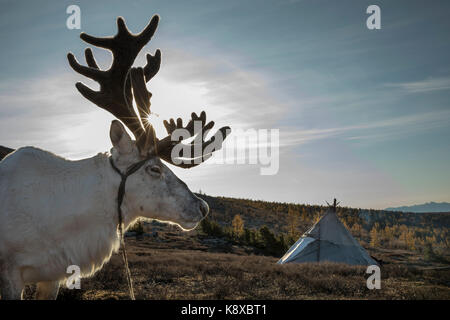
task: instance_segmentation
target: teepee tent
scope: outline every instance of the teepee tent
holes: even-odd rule
[[[362,246],[353,238],[351,234],[340,221],[336,214],[336,198],[333,206],[329,208],[323,217],[309,230],[304,234],[299,239],[285,254],[278,262],[278,264],[291,263],[318,262],[323,262],[327,261],[331,262],[344,263],[352,265],[377,265],[377,263],[373,260]]]

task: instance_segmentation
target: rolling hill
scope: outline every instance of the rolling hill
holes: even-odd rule
[[[326,210],[326,206],[271,202],[223,197],[214,197],[202,194],[198,196],[207,201],[211,209],[210,218],[222,225],[230,225],[234,216],[238,214],[242,216],[246,226],[253,228],[259,228],[266,224],[274,233],[285,232],[288,224],[288,213],[289,209],[298,212],[300,216],[300,229],[306,229],[310,224],[312,219]],[[381,226],[404,225],[411,227],[427,227],[450,228],[450,212],[428,213],[421,213],[379,210],[355,208],[343,207],[338,207],[337,212],[340,218],[349,225],[356,223],[362,225],[365,229],[370,230],[376,222]]]

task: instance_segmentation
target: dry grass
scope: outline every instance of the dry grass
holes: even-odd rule
[[[229,245],[212,245],[207,242],[198,241],[194,234],[170,233],[160,237],[159,241],[148,239],[139,240],[127,239],[130,266],[137,299],[450,299],[450,272],[449,268],[426,270],[419,264],[411,267],[413,259],[408,252],[393,252],[384,250],[376,253],[391,263],[381,268],[381,290],[368,290],[366,284],[365,267],[360,267],[337,264],[298,264],[276,265],[277,258],[265,256],[248,255],[246,248]],[[91,279],[81,279],[81,290],[61,289],[58,299],[128,299],[128,292],[121,255],[114,255],[109,263]],[[31,298],[34,290],[31,286],[26,293],[27,298]]]
[[[275,265],[277,259],[272,257],[209,252],[200,250],[160,249],[149,248],[149,243],[129,241],[129,254],[130,266],[133,277],[137,299],[450,299],[450,270],[421,270],[407,267],[403,265],[391,265],[382,268],[382,290],[367,290],[365,268],[329,263],[325,264]],[[128,299],[127,288],[121,257],[116,254],[105,267],[91,279],[82,279],[82,290],[61,289],[59,299]]]

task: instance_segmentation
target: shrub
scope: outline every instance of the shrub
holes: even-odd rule
[[[202,231],[206,234],[212,236],[216,236],[220,237],[224,235],[224,231],[220,225],[216,222],[206,218],[207,219],[203,219],[200,224],[201,231]]]

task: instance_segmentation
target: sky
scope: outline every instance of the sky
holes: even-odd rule
[[[152,121],[159,136],[165,135],[161,120],[180,116],[187,120],[191,112],[205,110],[218,127],[228,125],[234,130],[223,150],[231,150],[238,130],[279,130],[279,171],[273,175],[261,175],[261,164],[218,164],[213,161],[189,170],[170,167],[194,190],[212,195],[295,203],[324,204],[336,196],[343,206],[378,209],[434,201],[450,201],[450,26],[448,1],[281,0],[173,1],[142,0],[118,1],[1,1],[0,22],[1,49],[0,54],[0,145],[16,148],[30,144],[74,160],[92,156],[110,149],[109,126],[113,116],[84,99],[73,85],[79,80],[96,89],[96,84],[73,71],[67,63],[66,54],[70,51],[83,63],[83,50],[88,45],[78,38],[81,31],[96,36],[110,36],[116,33],[116,17],[123,16],[129,29],[136,33],[143,29],[154,13],[161,17],[157,33],[136,60],[135,65],[144,65],[146,52],[162,51],[162,68],[147,86],[152,93]],[[81,30],[68,30],[66,8],[74,3],[81,8]],[[381,30],[368,30],[366,8],[374,3],[381,8]],[[108,68],[112,58],[107,51],[95,48],[94,54],[102,68]],[[260,148],[264,141],[244,146],[249,155],[252,148]]]

